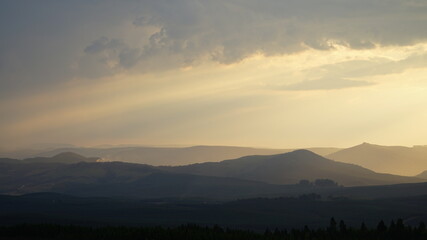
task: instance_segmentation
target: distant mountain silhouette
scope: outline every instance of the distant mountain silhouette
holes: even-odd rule
[[[383,146],[364,143],[353,147],[341,150],[326,156],[326,157],[337,161],[356,164],[368,168],[377,172],[388,173],[409,176],[413,176],[419,173],[421,169],[427,169],[427,146],[416,146],[411,148],[398,146]]]
[[[88,158],[72,152],[63,152],[51,157],[37,157],[25,159],[24,158],[23,162],[27,162],[36,163],[34,162],[41,163],[66,163],[71,164],[69,163],[88,162],[95,162],[99,160],[99,158],[97,157],[90,157]]]
[[[195,146],[191,147],[177,148],[153,147],[135,147],[103,148],[63,148],[38,154],[41,156],[49,157],[62,152],[74,152],[87,157],[92,156],[97,156],[101,158],[105,161],[118,161],[136,163],[147,164],[155,166],[175,166],[206,162],[216,162],[228,159],[232,159],[250,155],[267,155],[278,154],[293,151],[292,149],[264,149],[244,147],[222,146]],[[312,150],[321,154],[328,154],[340,150],[336,148],[312,148]]]
[[[8,158],[0,158],[0,163],[20,163],[21,161],[16,159]]]
[[[16,164],[23,163],[63,163],[68,164],[82,162],[95,162],[100,161],[100,158],[96,157],[85,157],[75,153],[71,152],[63,152],[51,157],[37,157],[29,158],[21,160],[9,158],[0,158],[0,164],[3,163],[12,163]]]
[[[272,194],[276,195],[287,192],[287,187],[239,179],[181,174],[166,172],[152,166],[147,165],[117,162],[81,162],[73,164],[53,163],[38,163],[34,162],[25,164],[0,164],[0,194],[20,194],[40,192],[55,192],[80,196],[96,196],[138,198],[190,197],[215,198],[224,199],[233,198],[264,196]]]
[[[0,194],[22,194],[40,192],[55,192],[80,196],[94,196],[142,198],[187,198],[191,197],[221,199],[229,199],[266,196],[287,196],[315,192],[335,192],[341,188],[330,184],[326,187],[315,186],[308,184],[297,184],[301,179],[306,179],[312,182],[318,179],[330,179],[346,186],[381,185],[398,183],[419,182],[423,180],[417,178],[396,176],[387,174],[379,174],[355,165],[332,161],[307,150],[299,150],[288,153],[264,156],[248,156],[237,159],[175,167],[156,167],[148,165],[119,162],[95,162],[97,158],[86,158],[74,153],[62,153],[50,158],[35,158],[23,160],[8,160],[0,163]],[[329,182],[324,180],[319,182]]]
[[[422,181],[416,178],[398,176],[387,174],[380,174],[356,165],[332,161],[307,150],[298,150],[289,153],[265,156],[248,156],[237,159],[224,161],[216,163],[212,162],[175,167],[164,167],[163,169],[173,172],[222,177],[230,177],[264,182],[274,184],[293,184],[297,183],[302,179],[306,179],[312,181],[316,179],[331,179],[345,186],[379,185],[388,184],[416,182]]]
[[[427,170],[417,175],[416,176],[416,177],[424,179],[427,179]]]

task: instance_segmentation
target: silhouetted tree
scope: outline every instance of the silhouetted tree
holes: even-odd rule
[[[391,226],[389,232],[383,221],[379,222],[376,229],[368,229],[364,223],[362,223],[360,229],[354,229],[346,226],[343,220],[339,222],[339,232],[335,232],[337,225],[335,219],[331,218],[329,227],[326,229],[311,230],[307,225],[302,229],[291,229],[290,231],[275,229],[273,234],[268,228],[264,234],[247,230],[235,230],[227,228],[223,229],[218,225],[211,227],[203,227],[190,224],[172,228],[156,227],[98,227],[51,225],[47,224],[31,225],[0,226],[0,239],[11,240],[37,240],[44,239],[57,240],[68,239],[91,240],[111,240],[115,239],[126,240],[145,240],[152,239],[161,240],[180,239],[213,240],[219,239],[224,240],[301,240],[385,240],[423,240],[427,239],[426,227],[424,223],[415,228],[403,225],[403,221],[400,218],[395,224],[395,229],[399,233],[391,233]]]
[[[304,186],[311,186],[312,184],[309,180],[303,179],[299,181],[299,185]]]
[[[396,223],[396,230],[397,232],[401,232],[404,231],[405,227],[403,223],[403,220],[399,218]]]
[[[347,227],[342,219],[339,224],[339,228],[341,233],[346,233],[347,231]]]
[[[333,232],[337,231],[336,230],[336,226],[337,224],[334,218],[332,218],[331,217],[329,226],[328,231]]]
[[[424,222],[420,222],[418,227],[418,231],[423,232],[427,231],[426,230],[426,226]]]
[[[367,230],[367,228],[364,222],[362,222],[360,229],[362,232],[366,232]]]
[[[379,232],[383,232],[387,231],[387,228],[383,220],[382,220],[378,223],[377,227],[377,231]]]
[[[269,228],[267,228],[264,233],[265,236],[271,236],[272,234]]]
[[[332,180],[328,179],[316,179],[314,183],[315,186],[322,187],[334,187],[338,186],[338,184]]]
[[[396,225],[394,221],[395,220],[391,220],[389,228],[389,231],[393,232],[396,231]]]

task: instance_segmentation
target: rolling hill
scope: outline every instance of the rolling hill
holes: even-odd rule
[[[101,148],[62,148],[37,154],[40,156],[49,157],[64,152],[74,152],[86,157],[97,156],[103,159],[103,161],[116,161],[136,163],[146,164],[156,166],[175,166],[207,162],[217,162],[227,159],[231,159],[251,155],[269,155],[283,153],[292,151],[292,149],[266,149],[243,147],[221,146],[195,146],[191,147],[176,148],[156,147],[123,147]],[[322,155],[331,153],[340,150],[336,148],[310,148],[310,150]]]
[[[33,163],[23,164],[0,164],[0,193],[16,195],[39,192],[55,192],[80,196],[118,197],[135,198],[188,198],[192,197],[222,199],[276,195],[286,192],[287,187],[252,181],[229,178],[192,175],[166,172],[155,167],[147,165],[118,162],[82,162],[73,164],[55,163]]]
[[[39,157],[29,158],[22,160],[23,162],[28,163],[67,163],[67,164],[83,162],[96,162],[100,160],[100,158],[96,157],[85,157],[75,153],[71,152],[63,152],[50,157]]]
[[[264,182],[274,184],[293,184],[297,183],[302,179],[306,179],[312,181],[316,179],[331,179],[345,186],[379,185],[401,183],[421,182],[419,178],[405,177],[387,174],[380,174],[353,164],[343,163],[330,160],[307,150],[298,150],[288,153],[265,156],[248,156],[232,160],[227,160],[216,163],[212,162],[175,167],[164,167],[163,169],[173,172],[222,177],[229,177]]]
[[[58,163],[69,164],[83,162],[96,162],[100,161],[100,158],[96,157],[85,157],[75,153],[71,152],[63,152],[50,157],[36,157],[24,159],[23,160],[8,158],[0,158],[0,164],[4,163],[5,164],[19,164],[40,163]]]
[[[131,198],[195,198],[218,199],[230,199],[267,196],[293,196],[301,194],[315,192],[329,194],[338,191],[340,187],[332,186],[325,188],[318,185],[296,184],[303,179],[313,181],[317,179],[331,179],[345,186],[383,185],[387,184],[420,182],[425,180],[411,177],[404,177],[386,174],[379,174],[355,165],[337,162],[327,159],[307,150],[299,150],[288,153],[264,156],[248,156],[233,160],[196,164],[174,167],[158,167],[142,164],[118,162],[94,162],[97,158],[86,158],[73,153],[63,153],[51,158],[40,158],[0,163],[0,194],[22,194],[40,192],[55,192],[80,196],[124,197]]]
[[[415,176],[422,179],[427,179],[427,170],[423,172]]]
[[[356,164],[374,171],[384,173],[388,173],[409,176],[414,176],[420,173],[420,171],[427,169],[427,146],[416,146],[411,148],[398,146],[383,146],[364,143],[353,147],[341,150],[326,156],[327,158],[342,162]]]
[[[19,159],[5,158],[0,158],[0,163],[20,163],[23,161],[17,160]]]

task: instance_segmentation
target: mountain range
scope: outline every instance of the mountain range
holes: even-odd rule
[[[218,162],[203,163],[184,166],[172,167],[163,167],[162,169],[177,173],[182,173],[221,177],[232,177],[242,179],[258,181],[274,184],[295,184],[304,179],[311,181],[318,179],[331,179],[345,186],[353,186],[376,185],[402,183],[419,182],[420,179],[409,177],[405,177],[388,174],[381,174],[353,164],[338,162],[330,160],[307,150],[298,150],[288,153],[265,156],[248,156],[237,159]]]
[[[136,163],[147,164],[155,166],[174,166],[206,162],[216,162],[228,159],[232,159],[250,155],[267,155],[278,154],[292,151],[296,149],[268,149],[244,147],[222,146],[200,146],[184,147],[180,148],[176,147],[148,147],[130,146],[128,147],[114,147],[92,148],[82,148],[76,147],[60,148],[36,153],[26,151],[30,154],[23,158],[38,157],[51,157],[64,152],[71,152],[76,153],[85,157],[90,157],[97,156],[103,161],[116,161]],[[309,148],[307,149],[321,155],[326,155],[339,150],[338,148]],[[3,153],[2,156],[9,158],[22,158],[23,154],[18,151],[13,153]]]
[[[157,198],[172,197],[185,198],[196,197],[220,199],[241,198],[265,196],[285,196],[313,192],[321,192],[326,189],[310,184],[299,184],[299,181],[305,179],[314,183],[316,179],[329,179],[345,186],[361,186],[419,182],[426,181],[418,178],[397,176],[388,174],[379,174],[355,165],[337,162],[327,159],[307,150],[299,150],[288,153],[264,156],[249,156],[231,160],[174,167],[158,167],[142,164],[118,162],[97,162],[97,158],[88,158],[72,153],[63,153],[50,158],[36,158],[21,160],[8,159],[4,162],[0,161],[0,194],[21,194],[39,192],[55,192],[83,196],[133,197],[138,198]],[[340,186],[331,186],[331,189],[340,189]]]
[[[414,176],[427,169],[427,146],[401,147],[403,146],[383,146],[366,143],[365,143],[349,148],[340,150],[330,154],[326,155],[327,158],[342,162],[356,164],[377,172],[395,174],[407,176]]]
[[[146,164],[154,166],[180,166],[198,163],[213,162],[218,162],[229,159],[234,159],[246,156],[257,155],[275,155],[293,151],[297,149],[269,149],[242,147],[222,146],[204,146],[182,147],[157,147],[123,146],[118,147],[112,146],[94,148],[68,147],[36,152],[32,151],[15,152],[11,153],[0,153],[1,157],[12,159],[17,158],[38,158],[43,157],[48,158],[64,152],[71,152],[76,153],[85,157],[91,157],[95,156],[101,158],[97,161],[117,161]],[[416,176],[427,169],[427,146],[401,147],[403,146],[383,146],[365,143],[348,148],[304,148],[328,159],[346,163],[352,163],[376,172],[407,176]],[[10,161],[3,158],[1,161]]]
[[[223,199],[256,196],[282,192],[283,187],[264,183],[230,178],[223,178],[185,174],[178,174],[166,172],[147,165],[116,162],[93,163],[89,162],[82,162],[74,164],[50,163],[4,164],[0,164],[0,193],[16,195],[39,192],[53,192],[64,193],[79,196],[114,197],[139,198],[166,198],[170,197],[183,198],[199,197],[204,198],[219,198]]]

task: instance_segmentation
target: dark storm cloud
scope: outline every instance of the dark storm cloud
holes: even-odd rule
[[[258,1],[252,0],[147,0],[143,1],[2,1],[0,11],[1,19],[0,66],[3,91],[23,88],[28,85],[40,85],[63,81],[73,77],[90,77],[94,78],[129,70],[142,72],[187,66],[207,60],[211,60],[226,64],[238,62],[256,53],[260,53],[268,56],[295,53],[311,48],[327,51],[339,44],[355,49],[367,49],[382,46],[401,46],[424,42],[427,38],[427,6],[423,0],[280,0]]]

